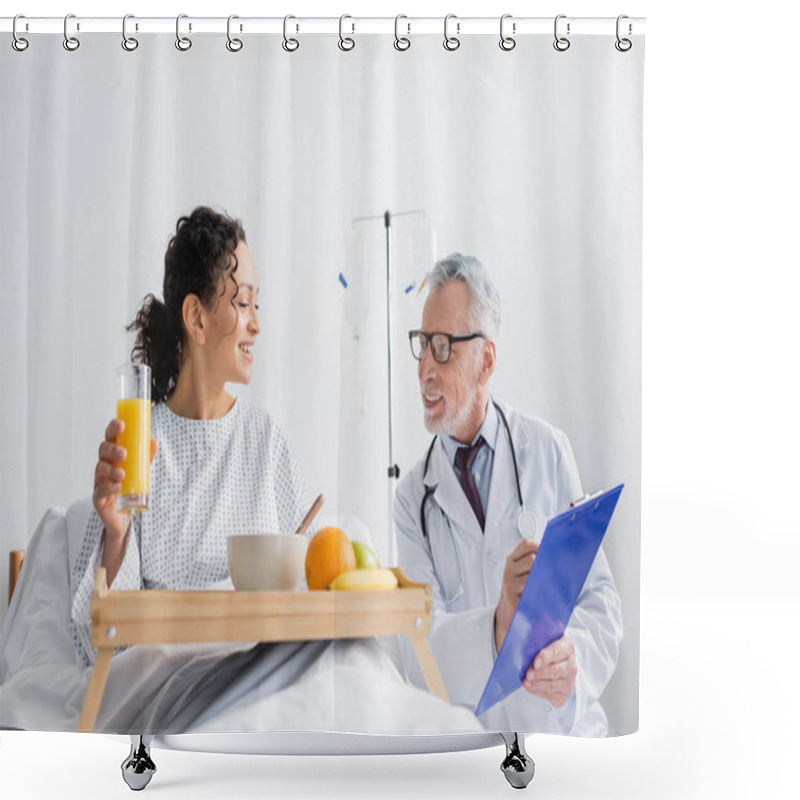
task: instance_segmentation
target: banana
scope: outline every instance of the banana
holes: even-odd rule
[[[367,591],[390,590],[396,589],[398,585],[397,578],[390,569],[357,569],[340,574],[328,587],[332,590],[358,590]]]

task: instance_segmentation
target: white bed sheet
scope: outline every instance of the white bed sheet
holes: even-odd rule
[[[253,691],[180,733],[160,737],[155,744],[174,748],[238,752],[290,752],[297,741],[309,742],[309,732],[317,738],[317,752],[420,752],[467,749],[498,744],[497,734],[488,734],[468,709],[450,706],[405,682],[387,652],[376,639],[338,641],[328,646],[296,680],[277,692]],[[76,727],[91,669],[78,663],[69,632],[71,560],[78,549],[90,507],[88,499],[63,510],[51,508],[42,520],[31,541],[17,588],[0,636],[0,727],[30,730],[69,731]],[[252,643],[225,645],[134,647],[114,656],[97,730],[131,733],[131,720],[141,719],[142,708],[175,685],[175,671],[200,668],[228,654],[251,648]]]

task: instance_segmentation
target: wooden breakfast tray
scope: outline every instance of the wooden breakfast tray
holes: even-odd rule
[[[193,643],[244,641],[263,642],[355,638],[391,635],[409,635],[430,691],[448,703],[448,696],[427,638],[431,625],[432,594],[430,586],[411,582],[399,568],[393,568],[400,587],[394,591],[276,591],[254,592],[228,591],[164,591],[160,590],[110,591],[107,586],[105,568],[97,568],[91,604],[92,638],[97,654],[78,725],[78,732],[90,732],[94,728],[105,688],[114,648],[138,644]]]

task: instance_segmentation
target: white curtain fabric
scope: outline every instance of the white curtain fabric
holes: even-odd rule
[[[190,52],[177,52],[172,34],[146,36],[133,54],[121,50],[118,35],[84,35],[78,53],[65,52],[61,36],[40,35],[24,54],[2,47],[0,278],[0,533],[3,553],[24,547],[45,510],[91,493],[98,444],[114,411],[114,368],[128,359],[133,338],[124,331],[148,291],[161,295],[164,250],[178,217],[205,203],[241,218],[259,271],[262,332],[256,347],[253,383],[233,392],[267,408],[289,437],[312,493],[325,492],[327,517],[355,515],[365,523],[382,559],[391,560],[388,385],[384,210],[391,211],[393,460],[404,474],[424,453],[428,443],[406,331],[419,324],[425,293],[417,291],[434,259],[455,250],[480,257],[503,296],[503,315],[493,392],[519,409],[543,418],[567,432],[587,491],[625,482],[626,488],[604,547],[622,599],[625,633],[617,671],[603,699],[612,735],[638,728],[641,381],[641,175],[643,40],[626,54],[614,49],[614,36],[575,36],[567,53],[555,52],[551,36],[525,36],[509,54],[499,49],[496,36],[465,37],[456,53],[443,50],[440,36],[417,36],[408,52],[396,52],[388,36],[359,36],[353,52],[340,52],[336,36],[304,37],[297,53],[284,52],[277,37],[251,37],[237,55],[225,50],[225,35],[196,37]]]

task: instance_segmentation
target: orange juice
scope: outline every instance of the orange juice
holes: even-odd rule
[[[117,418],[124,422],[125,428],[116,441],[126,450],[126,457],[120,466],[125,470],[118,504],[118,508],[147,509],[149,496],[150,458],[150,399],[126,398],[117,400]]]

